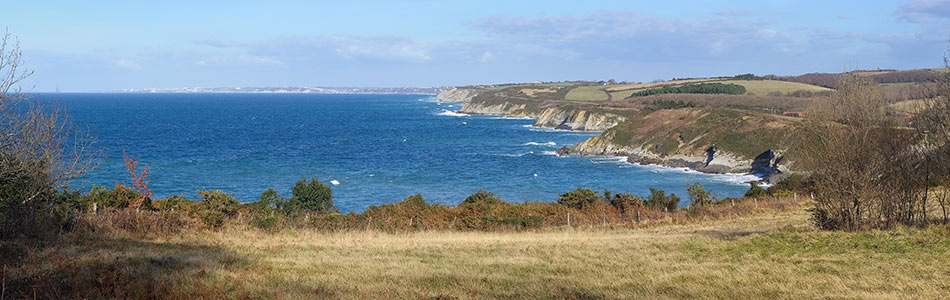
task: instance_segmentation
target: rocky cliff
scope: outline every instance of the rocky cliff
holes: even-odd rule
[[[615,126],[624,120],[625,118],[615,114],[605,113],[596,113],[580,109],[567,109],[559,107],[553,107],[545,109],[538,118],[533,126],[542,127],[552,127],[557,129],[572,130],[599,131],[603,131]]]
[[[496,115],[523,118],[533,118],[537,119],[533,126],[569,130],[594,131],[604,131],[622,122],[625,118],[616,114],[605,112],[595,111],[569,106],[565,106],[537,101],[528,101],[524,102],[510,101],[495,102],[491,101],[468,101],[460,111],[461,113],[483,115]]]
[[[680,110],[664,110],[644,113],[583,142],[559,150],[558,154],[627,156],[627,162],[643,164],[657,164],[672,167],[683,167],[709,173],[746,173],[755,174],[767,179],[786,170],[786,165],[781,165],[783,156],[776,149],[785,149],[789,143],[791,132],[795,128],[794,124],[767,115],[693,109]],[[714,121],[720,125],[710,126],[710,121]]]
[[[436,97],[437,101],[442,102],[450,102],[454,103],[467,102],[469,101],[479,94],[482,90],[475,88],[452,87],[454,88],[446,90],[441,91]]]

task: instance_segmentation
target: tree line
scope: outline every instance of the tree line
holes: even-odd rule
[[[649,89],[633,93],[630,97],[640,97],[661,94],[745,94],[747,90],[743,86],[734,84],[712,83],[701,83],[699,84],[689,84],[678,86],[669,86],[658,88]]]

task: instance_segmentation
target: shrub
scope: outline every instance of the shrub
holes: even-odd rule
[[[308,182],[306,179],[302,179],[295,184],[292,188],[292,197],[286,208],[291,212],[298,209],[321,213],[338,212],[332,200],[332,189],[321,183],[315,177]]]
[[[659,209],[663,209],[669,211],[675,210],[678,206],[681,199],[679,197],[671,193],[668,197],[664,191],[653,188],[650,188],[650,194],[644,204],[648,207]]]
[[[486,214],[490,212],[492,207],[503,203],[505,202],[498,198],[492,193],[484,190],[478,190],[476,193],[465,198],[457,207],[468,210],[477,214]]]
[[[804,193],[809,192],[814,183],[813,180],[800,174],[791,174],[780,181],[770,186],[767,190],[768,193],[774,196],[779,192],[785,191],[786,193],[790,191]]]
[[[767,191],[758,185],[756,183],[752,182],[749,190],[744,194],[744,197],[750,198],[755,197],[760,197],[764,196],[768,194]]]
[[[207,225],[214,228],[218,227],[223,224],[224,219],[234,215],[238,208],[239,202],[232,196],[218,190],[212,191],[196,191],[202,199],[200,205],[200,209],[196,212],[199,218]]]
[[[652,105],[658,109],[670,109],[687,108],[696,107],[695,103],[691,101],[687,102],[671,100],[667,100],[657,99],[652,102]]]
[[[155,209],[163,211],[184,210],[192,209],[195,203],[194,201],[186,199],[181,195],[172,195],[164,199],[153,200],[151,206]]]
[[[602,200],[600,196],[597,195],[598,192],[590,189],[582,188],[578,188],[578,189],[561,194],[559,194],[558,203],[574,209],[581,209],[592,205],[597,201]]]
[[[637,208],[645,206],[643,199],[628,193],[621,193],[619,194],[615,194],[610,200],[610,205],[618,209],[622,215],[629,215],[631,211]]]
[[[94,202],[98,208],[125,208],[130,206],[130,202],[138,197],[138,195],[135,191],[119,186],[111,190],[99,185],[94,185],[88,194],[80,198],[80,202],[87,210]],[[150,203],[142,203],[146,208],[150,206]]]
[[[345,229],[346,220],[344,219],[347,217],[337,212],[329,213],[314,219],[313,222],[314,227],[322,230],[335,231],[341,230]]]
[[[282,207],[284,203],[284,201],[274,189],[269,189],[261,194],[259,201],[248,202],[241,205],[242,207],[246,208],[251,211],[257,213],[270,213]]]
[[[714,197],[711,196],[710,192],[705,190],[701,184],[698,182],[687,186],[687,190],[690,203],[692,207],[703,207],[709,205],[714,201]]]
[[[267,231],[277,231],[279,222],[279,217],[275,215],[270,215],[262,214],[260,215],[255,215],[251,221],[254,227]]]

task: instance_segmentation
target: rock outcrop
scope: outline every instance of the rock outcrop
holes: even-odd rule
[[[771,148],[753,159],[745,159],[731,153],[716,150],[715,145],[708,147],[706,153],[698,153],[694,155],[677,154],[664,156],[652,152],[641,147],[634,148],[613,143],[613,132],[606,132],[605,135],[595,136],[569,147],[564,147],[556,151],[558,155],[584,155],[607,156],[627,156],[627,162],[641,164],[654,164],[678,168],[687,168],[706,173],[740,173],[751,174],[761,177],[767,182],[776,175],[781,174],[784,168],[779,166],[782,156],[777,156]]]
[[[612,142],[614,136],[614,132],[605,132],[604,134],[592,137],[582,142],[576,144],[569,148],[563,148],[557,152],[559,155],[570,154],[593,155],[606,156],[630,156],[636,149],[626,146],[618,145]]]
[[[441,91],[436,97],[437,101],[442,102],[449,102],[456,103],[467,102],[469,101],[479,94],[482,90],[475,88],[471,88],[453,87],[453,88],[446,90]]]

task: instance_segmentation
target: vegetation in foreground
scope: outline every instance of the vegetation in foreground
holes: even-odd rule
[[[897,298],[940,299],[950,291],[950,227],[941,225],[922,229],[905,228],[889,231],[848,232],[811,230],[805,208],[800,204],[781,209],[762,208],[750,214],[711,221],[695,220],[686,224],[639,227],[611,226],[555,227],[524,232],[488,232],[428,231],[389,233],[376,231],[327,231],[307,228],[270,232],[236,226],[216,231],[188,231],[173,235],[143,237],[123,231],[65,235],[46,248],[3,243],[4,258],[21,258],[26,264],[5,268],[6,295],[31,297],[35,289],[39,298],[262,298],[273,299],[324,298],[565,298],[586,299],[609,298]]]

